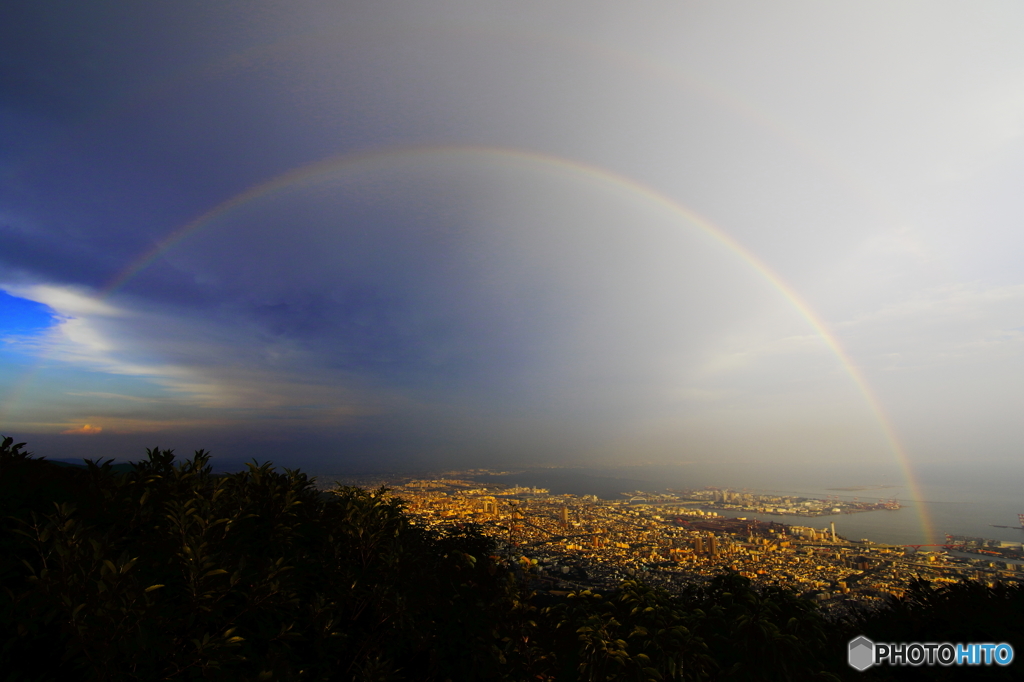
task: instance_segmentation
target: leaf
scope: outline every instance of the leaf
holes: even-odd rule
[[[148,587],[143,591],[147,593],[164,587],[166,586],[163,584],[155,584]]]

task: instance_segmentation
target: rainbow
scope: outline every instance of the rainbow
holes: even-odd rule
[[[623,190],[667,211],[682,223],[696,228],[741,259],[774,287],[807,322],[837,358],[854,383],[874,416],[906,482],[926,538],[935,539],[933,526],[924,506],[910,460],[885,412],[862,372],[824,322],[793,288],[757,256],[716,225],[690,208],[649,186],[604,168],[540,152],[509,148],[468,146],[426,146],[398,148],[332,156],[291,170],[240,192],[177,228],[138,257],[102,289],[101,296],[106,297],[123,287],[170,248],[217,219],[248,203],[309,180],[348,169],[363,168],[418,158],[460,158],[492,160],[520,165],[528,170],[554,170]]]

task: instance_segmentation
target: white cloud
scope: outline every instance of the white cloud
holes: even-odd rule
[[[83,315],[111,317],[123,316],[126,312],[109,304],[98,297],[80,288],[43,284],[34,285],[5,285],[3,288],[18,297],[38,302],[48,306],[62,316],[71,317]]]
[[[312,368],[317,359],[298,348],[281,341],[270,342],[241,322],[236,325],[200,320],[187,313],[131,308],[129,302],[101,301],[79,290],[49,284],[8,288],[18,296],[49,305],[63,318],[43,336],[21,344],[48,365],[60,364],[93,373],[98,377],[111,374],[151,385],[141,396],[98,390],[72,390],[62,393],[90,425],[45,422],[43,430],[62,429],[62,433],[98,433],[101,428],[113,433],[145,432],[185,425],[194,427],[229,426],[266,418],[302,426],[338,426],[379,410],[380,394],[346,388],[349,383],[341,373]],[[33,428],[33,422],[21,422],[21,428]],[[208,411],[200,417],[195,410]]]
[[[986,286],[979,284],[956,284],[925,290],[905,299],[887,304],[872,312],[840,324],[837,328],[852,350],[864,359],[873,358],[891,369],[969,362],[997,362],[1000,357],[1024,355],[1024,285]]]

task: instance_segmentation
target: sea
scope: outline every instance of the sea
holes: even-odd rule
[[[900,471],[881,469],[859,469],[816,471],[810,467],[796,470],[746,464],[741,465],[646,465],[623,467],[552,467],[532,468],[475,476],[478,481],[546,488],[553,494],[595,495],[606,500],[630,499],[623,493],[646,492],[655,493],[711,487],[747,492],[822,499],[832,496],[848,501],[874,502],[896,498],[901,504],[901,509],[810,517],[715,510],[720,514],[820,528],[835,524],[836,532],[847,539],[904,545],[944,544],[946,533],[1016,543],[1024,541],[1018,514],[1024,512],[1024,468],[967,467],[954,465],[936,466],[915,472],[916,485],[911,489]]]

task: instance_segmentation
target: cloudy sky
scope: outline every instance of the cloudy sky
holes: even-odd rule
[[[404,466],[605,463],[758,462],[799,469],[892,464],[901,452],[919,469],[952,462],[1008,464],[1024,447],[1024,40],[1024,7],[1015,2],[641,2],[58,2],[6,1],[0,11],[0,429],[48,457],[136,456],[143,447],[208,448],[225,458],[259,457],[321,471]]]

